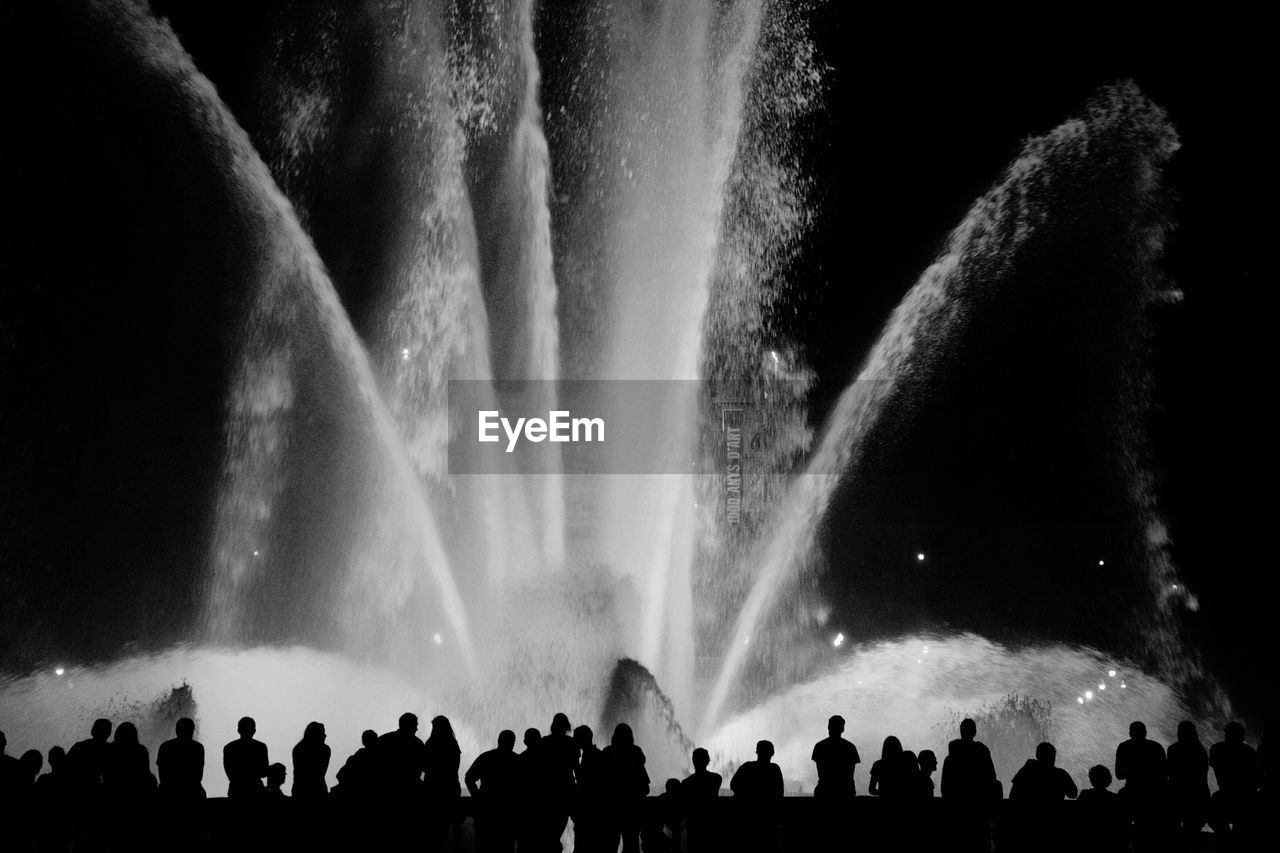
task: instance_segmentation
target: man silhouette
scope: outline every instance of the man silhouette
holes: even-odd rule
[[[709,771],[709,752],[703,748],[696,748],[692,754],[694,772],[680,782],[680,799],[685,815],[688,853],[713,850],[717,847],[714,831],[714,816],[712,812],[722,784],[722,778],[720,774]]]
[[[263,779],[267,776],[270,764],[266,745],[253,737],[256,732],[256,723],[253,718],[247,716],[240,719],[237,726],[238,738],[223,747],[223,767],[229,781],[227,797],[234,800],[246,800],[258,797],[263,793]]]
[[[376,783],[376,748],[378,740],[378,734],[372,729],[363,731],[361,738],[362,747],[350,756],[336,774],[338,785],[335,790],[343,796],[358,801],[365,801],[369,799]]]
[[[579,762],[575,772],[576,787],[572,817],[574,823],[575,853],[598,853],[604,849],[608,835],[607,824],[604,814],[606,799],[604,795],[605,777],[602,751],[593,743],[593,732],[589,726],[581,725],[574,729],[573,738],[580,752]]]
[[[194,739],[195,724],[192,719],[183,717],[175,725],[175,737],[163,743],[158,750],[156,762],[159,775],[159,793],[172,802],[195,802],[205,799],[206,795],[202,785],[205,756],[204,746]]]
[[[1077,786],[1065,769],[1056,766],[1056,748],[1047,741],[1037,746],[1034,759],[1029,759],[1013,778],[1009,799],[1031,804],[1043,804],[1076,798],[1078,793]]]
[[[474,815],[477,851],[481,853],[509,853],[514,849],[515,839],[513,810],[517,793],[517,758],[514,749],[516,739],[513,730],[503,730],[498,736],[497,747],[482,753],[474,760],[464,775],[464,782],[471,796],[475,811]]]
[[[1218,837],[1231,832],[1252,807],[1260,781],[1257,754],[1253,747],[1245,743],[1245,729],[1241,723],[1233,721],[1224,726],[1224,740],[1212,746],[1209,753],[1209,766],[1213,769],[1219,788],[1211,800],[1211,825]]]
[[[860,763],[860,756],[855,745],[842,737],[846,723],[842,716],[834,715],[828,721],[828,737],[820,741],[814,746],[811,758],[817,768],[818,782],[813,794],[816,799],[831,802],[848,802],[855,797],[854,773],[856,765]]]
[[[996,796],[996,774],[990,752],[986,745],[976,740],[977,727],[973,719],[964,719],[959,726],[960,737],[949,743],[947,756],[944,760],[941,778],[941,794],[943,798],[961,803],[988,802]]]
[[[5,806],[6,811],[11,807],[13,800],[21,786],[21,772],[19,759],[6,753],[7,741],[4,733],[0,730],[0,805]]]
[[[561,849],[560,841],[568,822],[574,796],[575,774],[579,761],[579,748],[570,736],[571,725],[567,715],[558,712],[553,718],[548,735],[540,739],[535,752],[536,771],[541,778],[537,789],[543,818],[539,831],[541,849],[556,851]]]
[[[420,779],[423,763],[423,744],[416,734],[418,730],[418,719],[415,714],[406,712],[399,717],[397,729],[382,735],[377,742],[375,755],[377,771],[378,787],[388,799],[400,805],[405,805],[416,795],[420,787]]]
[[[730,783],[735,802],[739,807],[740,829],[744,831],[742,848],[761,852],[774,851],[778,848],[778,820],[784,792],[784,785],[780,768],[772,762],[774,747],[769,740],[760,740],[756,747],[757,760],[745,762],[734,775]]]
[[[1166,757],[1164,748],[1159,743],[1147,739],[1147,729],[1141,721],[1134,721],[1129,728],[1130,739],[1117,746],[1115,765],[1115,777],[1126,782],[1120,793],[1123,800],[1128,801],[1130,808],[1144,808],[1153,804],[1158,797],[1165,778]]]
[[[68,767],[74,785],[82,796],[91,794],[99,789],[103,781],[103,775],[110,761],[110,747],[109,740],[112,730],[111,721],[104,719],[97,719],[92,725],[90,738],[74,744],[67,754]]]

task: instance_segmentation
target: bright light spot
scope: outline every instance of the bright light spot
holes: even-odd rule
[[[779,355],[776,351],[771,350],[769,354],[776,365],[780,360]]]
[[[833,640],[833,646],[837,648],[841,647],[844,643],[845,639],[845,635],[841,632],[838,632]]]
[[[62,666],[57,666],[54,671],[56,676],[61,676],[65,674],[65,670]]]
[[[253,552],[253,556],[255,557],[259,557],[260,555],[260,551],[258,550],[254,550]]]
[[[925,555],[923,552],[919,552],[915,555],[918,562],[923,562],[925,559]]]
[[[1177,591],[1179,589],[1179,585],[1177,584],[1173,584],[1172,583],[1171,588],[1173,591]]]
[[[433,634],[433,641],[438,645],[443,644],[443,639],[441,634],[437,632]]]
[[[859,686],[860,686],[864,683],[861,680],[857,682]]]
[[[1107,672],[1109,677],[1113,677],[1113,678],[1117,675],[1117,671],[1113,669],[1112,669]]]
[[[1077,697],[1077,700],[1078,704],[1083,705],[1085,701],[1083,697]]]
[[[401,354],[402,360],[407,362],[410,358],[410,352],[409,348],[403,348]]]
[[[1088,701],[1092,701],[1094,697],[1094,693],[1090,690],[1091,691],[1085,691],[1084,698]]]
[[[1098,561],[1098,566],[1100,566],[1100,567],[1105,565],[1105,561],[1101,559],[1099,560]]]
[[[1098,686],[1098,690],[1101,691],[1105,691],[1106,687],[1105,683],[1099,683]]]
[[[1127,685],[1125,682],[1121,682],[1120,686],[1122,690],[1123,689],[1127,689]]]
[[[917,659],[917,663],[919,664],[922,663],[922,659]]]
[[[927,646],[923,648],[922,653],[924,654],[928,654],[929,650]]]
[[[750,644],[749,643],[749,637],[745,637],[743,641],[744,645]]]

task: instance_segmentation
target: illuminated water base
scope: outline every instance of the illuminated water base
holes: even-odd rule
[[[817,778],[809,757],[813,743],[824,736],[827,716],[840,712],[865,761],[856,774],[859,790],[866,791],[866,775],[885,735],[897,735],[910,750],[932,749],[941,756],[963,716],[975,716],[1005,783],[1045,737],[1058,745],[1059,763],[1080,780],[1094,763],[1110,764],[1131,720],[1144,720],[1153,739],[1169,744],[1188,712],[1168,685],[1093,650],[1053,645],[1015,651],[970,634],[950,637],[921,636],[848,648],[847,658],[830,673],[794,687],[710,731],[700,743],[713,753],[713,769],[723,770],[752,757],[757,739],[773,739],[790,793],[810,793]],[[70,666],[0,683],[0,716],[10,743],[45,750],[84,738],[95,716],[145,721],[146,709],[184,681],[193,687],[200,737],[211,754],[235,737],[235,722],[246,713],[257,719],[259,736],[277,759],[284,759],[310,719],[324,722],[333,751],[330,782],[346,757],[357,749],[362,730],[392,731],[399,714],[409,709],[425,720],[438,713],[452,714],[465,762],[490,746],[499,728],[545,727],[559,706],[535,687],[502,698],[508,716],[477,726],[446,688],[437,692],[397,673],[304,648],[232,650],[178,648],[162,654],[133,658],[102,667]],[[682,776],[690,770],[677,745],[663,740],[661,726],[643,727],[641,747],[649,754],[649,772],[658,790],[667,776]],[[204,782],[211,796],[225,792],[225,775],[210,761]],[[574,723],[598,724],[597,719],[571,715]]]

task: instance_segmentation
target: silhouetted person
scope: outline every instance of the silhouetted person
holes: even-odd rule
[[[713,850],[719,847],[715,833],[715,815],[713,811],[722,785],[722,775],[708,771],[710,758],[706,748],[697,748],[691,754],[694,772],[680,783],[680,796],[686,819],[686,836],[688,853]]]
[[[990,843],[990,814],[995,802],[1001,795],[990,750],[976,738],[977,728],[975,721],[965,718],[959,726],[960,738],[950,741],[943,763],[940,781],[940,794],[946,806],[948,842],[949,849],[967,851],[988,850]]]
[[[515,847],[515,817],[513,813],[518,793],[517,758],[514,749],[516,737],[512,730],[504,730],[499,734],[496,748],[483,752],[475,759],[466,772],[464,781],[473,801],[477,852],[482,853],[510,853]]]
[[[772,762],[774,747],[769,740],[760,740],[756,747],[756,760],[742,764],[729,783],[734,796],[746,849],[758,851],[775,851],[778,846],[778,825],[784,790],[783,779],[780,768]]]
[[[98,719],[91,725],[91,738],[75,743],[67,754],[68,765],[73,783],[80,796],[94,796],[100,789],[109,759],[110,745],[109,740],[112,730],[112,723],[105,719]]]
[[[868,792],[873,796],[895,798],[905,794],[906,778],[903,750],[900,740],[895,736],[890,735],[883,740],[881,758],[872,763]]]
[[[1164,749],[1159,743],[1148,739],[1145,724],[1136,721],[1129,726],[1130,739],[1120,744],[1116,750],[1115,777],[1126,782],[1120,793],[1121,802],[1134,821],[1134,845],[1139,850],[1156,850],[1166,843],[1163,800],[1166,777],[1166,757]]]
[[[136,807],[137,803],[155,788],[155,779],[150,768],[150,757],[147,748],[139,742],[137,728],[132,722],[124,722],[117,727],[108,755],[108,761],[104,773],[104,783],[108,792],[117,802],[131,804]]]
[[[1133,722],[1129,729],[1130,739],[1120,744],[1116,750],[1115,777],[1126,782],[1121,792],[1121,799],[1131,801],[1131,808],[1150,805],[1159,795],[1166,773],[1166,757],[1164,749],[1159,743],[1148,739],[1145,725],[1141,722]]]
[[[268,802],[280,802],[287,799],[283,789],[287,778],[287,770],[284,764],[278,762],[269,765],[266,770],[266,789],[258,794]]]
[[[1042,805],[1077,798],[1078,788],[1067,771],[1056,766],[1056,748],[1047,741],[1037,746],[1034,758],[1027,761],[1012,779],[1009,799],[1032,805]]]
[[[1174,814],[1180,836],[1189,849],[1196,849],[1190,845],[1197,844],[1199,835],[1206,822],[1210,795],[1207,781],[1208,767],[1208,754],[1201,743],[1195,725],[1189,721],[1183,721],[1178,725],[1176,742],[1170,745],[1167,752],[1167,764]]]
[[[234,800],[249,800],[260,797],[263,792],[263,781],[271,765],[266,745],[253,737],[256,732],[256,722],[250,717],[242,717],[237,726],[238,738],[225,745],[223,751],[223,767],[228,779],[228,798]]]
[[[575,772],[575,795],[572,815],[574,823],[575,853],[599,853],[603,850],[609,836],[609,823],[605,816],[606,800],[604,792],[605,776],[602,751],[593,743],[593,731],[587,725],[580,725],[573,731],[573,740],[579,751],[579,760]]]
[[[1103,853],[1117,853],[1128,849],[1128,825],[1123,813],[1118,794],[1108,789],[1112,782],[1112,773],[1105,765],[1095,765],[1088,770],[1088,780],[1091,787],[1080,792],[1078,797],[1082,826],[1087,845]]]
[[[416,799],[421,787],[420,779],[423,762],[423,743],[417,738],[418,720],[415,714],[405,713],[399,717],[397,730],[382,735],[377,742],[375,754],[379,789],[387,800],[399,806],[407,805]]]
[[[541,777],[538,744],[541,739],[541,732],[535,728],[527,728],[524,733],[522,741],[525,749],[517,756],[516,773],[519,796],[519,803],[516,814],[516,831],[518,846],[521,852],[536,851],[540,839],[541,803],[537,788]]]
[[[60,746],[50,747],[47,757],[49,771],[38,778],[36,783],[42,797],[46,800],[64,802],[71,792],[71,783],[65,750]]]
[[[365,730],[361,737],[362,746],[350,756],[336,775],[338,783],[335,790],[343,796],[359,802],[366,802],[371,798],[376,786],[377,761],[376,750],[379,735],[373,730]]]
[[[680,801],[680,780],[670,777],[664,784],[664,791],[654,799],[654,807],[642,832],[643,846],[644,853],[671,853],[679,850],[682,819],[682,811]]]
[[[620,837],[623,853],[639,853],[639,808],[649,792],[650,781],[645,766],[646,760],[643,751],[634,742],[634,735],[629,725],[622,723],[616,726],[610,745],[602,751],[607,803],[608,828],[611,845],[608,849],[615,849]]]
[[[996,775],[990,752],[986,745],[976,739],[977,727],[973,719],[964,719],[960,725],[960,737],[949,742],[947,755],[944,760],[941,778],[941,794],[943,798],[960,803],[988,803],[997,796]]]
[[[72,835],[66,817],[74,809],[73,800],[74,788],[67,765],[66,752],[61,746],[53,746],[47,753],[49,771],[38,777],[35,784],[35,800],[41,835],[35,849],[52,853],[65,853],[70,850]]]
[[[11,774],[4,799],[0,801],[0,813],[3,817],[3,823],[0,827],[0,848],[10,844],[16,850],[26,851],[31,849],[37,829],[35,818],[37,813],[36,782],[44,763],[42,754],[38,750],[33,749],[25,751],[15,764],[8,764]]]
[[[840,715],[833,715],[828,722],[828,737],[818,742],[813,748],[811,759],[816,764],[818,780],[814,792],[815,798],[829,802],[848,802],[855,797],[854,771],[861,759],[856,746],[842,736],[845,729],[845,720]]]
[[[935,784],[931,776],[937,769],[938,765],[935,753],[928,749],[920,751],[918,761],[920,773],[913,783],[910,794],[915,799],[933,799],[935,791]]]
[[[1229,722],[1224,728],[1224,740],[1213,745],[1209,753],[1209,763],[1214,772],[1219,789],[1213,796],[1211,802],[1211,824],[1215,833],[1223,835],[1236,831],[1254,805],[1259,784],[1257,752],[1245,740],[1245,728],[1240,722]]]
[[[323,801],[328,793],[326,777],[331,757],[331,748],[325,743],[326,733],[323,724],[313,721],[305,726],[303,738],[292,749],[293,774],[292,799],[302,801]]]
[[[579,748],[570,737],[571,723],[564,713],[556,713],[553,718],[548,734],[540,740],[537,751],[537,765],[541,779],[538,789],[542,819],[538,832],[540,837],[539,849],[558,852],[561,848],[560,839],[567,825],[574,797],[575,773],[579,760]]]
[[[19,759],[7,754],[7,740],[5,734],[0,730],[0,805],[8,805],[15,794],[20,783]]]
[[[163,743],[158,750],[156,762],[159,776],[159,791],[169,802],[182,803],[198,802],[207,796],[202,786],[205,758],[204,746],[194,739],[195,724],[192,719],[183,717],[175,725],[175,737]]]
[[[450,828],[458,811],[458,801],[460,797],[459,771],[460,767],[460,749],[448,717],[440,715],[432,719],[430,734],[423,747],[423,789],[427,804],[427,812],[424,823],[428,849],[441,849],[448,839]]]

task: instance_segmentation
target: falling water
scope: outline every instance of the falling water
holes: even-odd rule
[[[814,545],[816,533],[838,485],[858,465],[867,436],[886,406],[903,403],[914,389],[924,389],[941,378],[952,346],[964,329],[971,304],[981,296],[993,294],[1029,243],[1062,227],[1053,214],[1057,207],[1070,212],[1074,194],[1087,195],[1093,189],[1074,173],[1097,174],[1100,169],[1089,170],[1090,160],[1112,155],[1135,143],[1140,146],[1131,178],[1137,185],[1134,219],[1144,221],[1150,195],[1159,185],[1151,176],[1177,145],[1163,113],[1129,85],[1106,90],[1092,105],[1088,119],[1067,121],[1045,136],[1029,140],[1002,180],[975,203],[961,223],[950,235],[941,253],[895,310],[857,376],[838,399],[814,454],[796,480],[752,560],[759,573],[736,621],[732,639],[705,706],[701,731],[708,731],[719,720],[750,650],[750,642]],[[1084,185],[1074,188],[1067,182],[1074,177]],[[1161,642],[1172,645],[1172,637],[1161,636]],[[1052,183],[1054,194],[1043,191]]]
[[[215,525],[209,616],[211,633],[222,639],[237,639],[237,621],[243,614],[249,586],[272,558],[267,537],[260,537],[277,508],[280,451],[291,439],[292,413],[305,384],[299,374],[307,369],[321,370],[340,390],[372,447],[373,462],[392,487],[391,507],[409,506],[422,523],[404,528],[409,538],[384,546],[383,560],[396,550],[407,562],[392,563],[376,584],[357,574],[342,592],[345,604],[382,612],[379,622],[388,619],[387,610],[398,608],[407,592],[418,585],[417,569],[425,568],[437,589],[447,618],[465,656],[470,654],[468,619],[437,534],[367,360],[314,249],[247,138],[166,25],[122,4],[92,9],[99,25],[124,41],[123,45],[150,85],[166,91],[184,121],[201,127],[208,157],[220,160],[257,238],[261,279],[244,327],[241,367],[233,382],[228,409],[228,447],[223,478],[229,483],[220,500]]]

